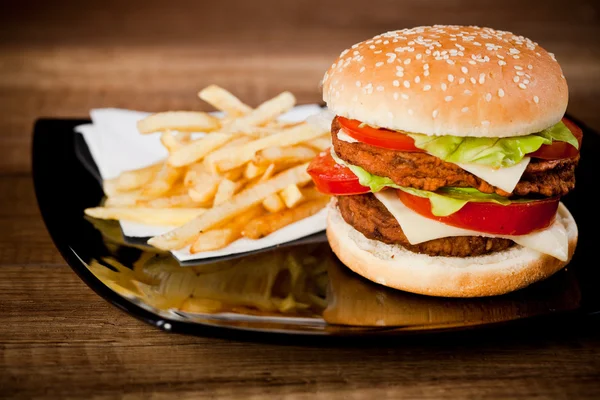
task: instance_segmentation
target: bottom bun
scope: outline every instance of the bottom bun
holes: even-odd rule
[[[578,233],[575,221],[566,207],[560,202],[556,218],[565,227],[569,242],[568,261],[561,261],[553,257],[519,245],[514,246],[506,250],[482,256],[462,258],[456,257],[434,257],[423,254],[414,253],[398,245],[389,245],[366,237],[344,221],[334,200],[329,204],[327,235],[332,250],[343,263],[356,273],[379,284],[409,292],[426,295],[448,297],[477,297],[499,295],[514,291],[546,278],[563,268],[571,259],[577,243]]]

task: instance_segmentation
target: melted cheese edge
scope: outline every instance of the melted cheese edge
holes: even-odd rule
[[[496,235],[450,226],[434,220],[421,216],[404,205],[397,196],[394,190],[386,190],[373,194],[385,206],[398,222],[402,230],[411,244],[416,244],[445,237],[468,236],[496,237],[509,239],[520,245],[551,256],[563,261],[568,260],[568,235],[565,227],[559,220],[558,215],[552,225],[545,229],[525,235],[511,236]]]
[[[349,135],[347,133],[343,128],[340,128],[337,133],[337,138],[341,141],[343,141],[349,143],[353,143],[360,142]]]
[[[516,186],[530,161],[530,157],[525,157],[518,163],[509,167],[495,169],[491,167],[472,163],[455,163],[461,168],[482,179],[488,183],[505,191],[511,193]]]

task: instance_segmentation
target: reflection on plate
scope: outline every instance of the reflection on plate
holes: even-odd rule
[[[595,222],[590,218],[579,217],[581,241],[571,266],[549,279],[517,292],[497,297],[466,299],[439,298],[410,294],[375,284],[355,274],[340,263],[331,251],[322,234],[308,240],[228,259],[182,265],[168,253],[160,252],[140,242],[129,242],[124,239],[118,223],[84,218],[82,209],[100,202],[102,192],[97,181],[82,164],[81,159],[85,159],[85,149],[75,151],[76,136],[71,128],[82,121],[41,121],[36,127],[33,158],[36,192],[41,211],[50,233],[63,256],[88,285],[109,301],[135,316],[166,330],[200,333],[215,327],[258,332],[329,335],[357,335],[445,330],[477,326],[575,310],[590,312],[597,311],[596,279],[598,270],[583,262],[591,251],[589,231]],[[574,208],[574,214],[592,205],[585,199]],[[591,145],[595,137],[585,143]]]
[[[109,255],[91,261],[86,265],[96,277],[118,294],[156,312],[167,315],[171,314],[186,320],[207,319],[253,322],[269,321],[274,328],[279,324],[321,327],[326,330],[325,324],[361,327],[397,327],[408,330],[427,330],[495,323],[554,312],[572,310],[579,307],[581,298],[577,282],[572,273],[566,270],[546,281],[525,290],[502,296],[476,299],[447,299],[410,294],[375,284],[353,273],[337,260],[326,243],[297,245],[230,260],[205,263],[195,266],[182,266],[168,253],[155,252],[152,248],[141,246],[132,247],[126,243],[116,222],[88,219],[102,234]],[[133,250],[123,263],[123,253]]]

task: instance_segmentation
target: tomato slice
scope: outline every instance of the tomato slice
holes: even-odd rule
[[[559,203],[559,197],[540,200],[535,200],[527,202],[512,203],[508,205],[486,202],[470,202],[466,204],[457,212],[445,217],[434,216],[431,212],[431,205],[429,199],[413,195],[397,189],[397,195],[404,204],[412,210],[425,217],[456,227],[487,233],[501,235],[524,235],[550,226],[554,221]]]
[[[528,155],[535,158],[548,160],[561,159],[576,157],[580,151],[570,144],[565,142],[560,142],[556,141],[549,145],[543,145],[536,151]],[[573,122],[566,118],[563,118],[562,121],[573,134],[579,142],[579,148],[581,148],[583,135],[582,130]]]
[[[382,128],[374,128],[366,125],[361,127],[361,122],[357,120],[353,120],[338,116],[338,121],[348,135],[361,142],[378,147],[408,152],[423,152],[425,151],[414,146],[414,140],[409,136],[399,131],[395,131]],[[579,150],[567,143],[556,141],[549,145],[544,145],[535,152],[528,154],[531,157],[549,160],[570,158],[575,157],[579,154]],[[577,139],[581,148],[583,134],[581,129],[573,122],[566,118],[561,119]]]
[[[338,121],[348,135],[361,142],[378,147],[409,152],[424,152],[424,150],[415,147],[413,138],[401,132],[381,128],[381,129],[371,127],[366,125],[361,127],[361,121],[350,119],[338,116]]]
[[[308,167],[307,172],[312,178],[318,190],[324,194],[333,195],[342,195],[361,194],[370,192],[370,188],[363,186],[359,183],[358,177],[348,168],[335,162],[335,161],[329,152],[322,152],[312,160]]]

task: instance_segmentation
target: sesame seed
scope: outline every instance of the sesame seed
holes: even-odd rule
[[[461,71],[465,74],[469,73],[468,72],[468,68],[464,66],[462,68],[461,66]]]
[[[462,92],[467,95],[471,95],[472,93],[473,92],[467,89]]]
[[[403,77],[404,75],[404,73],[400,70],[399,69],[396,73],[396,76],[399,77]]]
[[[504,97],[505,92],[504,91],[503,89],[499,89],[498,92],[498,96],[500,97]]]
[[[465,78],[462,78],[462,76],[459,80],[459,84],[464,84],[465,82]]]
[[[534,67],[530,64],[526,67],[530,70],[534,69],[532,68]]]
[[[398,87],[400,86],[400,82],[398,80],[394,80],[393,82],[393,86]]]
[[[410,64],[411,60],[410,58],[409,58],[405,60],[404,63],[406,65]]]
[[[433,111],[432,116],[434,119],[438,116],[439,112],[437,109]]]
[[[426,77],[430,75],[429,70],[425,70],[424,72],[424,76]]]
[[[521,66],[517,65],[516,66],[515,64],[514,69],[519,70],[523,70],[523,68]]]
[[[514,82],[517,83],[518,83],[520,78],[518,77],[520,76],[515,76],[513,79]]]
[[[442,91],[446,91],[447,90],[447,86],[446,83],[442,83],[441,86]]]
[[[446,102],[448,102],[452,101],[453,97],[454,96],[446,96],[445,99]]]
[[[429,84],[423,86],[423,91],[427,91],[431,89],[431,85],[427,85]]]
[[[375,49],[376,46],[374,45],[370,45],[369,48],[371,49]]]
[[[408,100],[409,98],[409,96],[407,94],[403,93],[402,92],[401,96],[404,100]]]
[[[492,98],[492,94],[491,93],[487,93],[485,96],[485,100],[488,102],[490,102]]]
[[[476,61],[472,60],[471,59],[468,63],[472,65],[476,65]]]
[[[406,79],[403,83],[404,87],[409,88],[410,86],[410,82],[407,80]]]
[[[384,64],[384,62],[378,62],[374,65],[377,67],[383,66]]]
[[[518,87],[519,86],[521,89],[525,89],[528,87],[523,83],[519,83]]]
[[[357,87],[361,87],[361,82],[360,81],[356,81],[356,85]]]
[[[384,87],[380,85],[378,86],[377,86],[376,90],[381,92],[384,91]]]
[[[534,96],[533,99],[536,104],[540,103],[539,102],[539,98],[538,96]]]
[[[526,75],[525,72],[521,71],[518,71],[516,72],[517,76],[522,76]]]
[[[453,82],[454,80],[454,76],[451,74],[448,75],[448,80],[449,82]]]
[[[422,54],[418,54],[414,57],[418,60],[420,60],[422,58]]]
[[[503,66],[507,64],[505,61],[501,60],[499,60],[498,63],[500,66]]]
[[[465,107],[460,110],[464,113],[468,111],[469,109],[469,107]]]
[[[471,76],[470,81],[472,84],[476,84],[477,82],[475,78],[473,76],[472,78]]]
[[[420,76],[416,76],[414,79],[414,81],[415,83],[419,83],[420,81]]]
[[[482,84],[485,82],[485,74],[483,73],[482,72],[479,76],[479,83]]]
[[[429,64],[425,63],[423,66],[423,68],[424,70],[428,70],[429,68]]]
[[[529,84],[530,82],[530,80],[528,79],[524,79],[523,82],[525,85]]]
[[[364,67],[365,66],[361,67],[359,71],[360,73],[364,72],[366,68]]]

